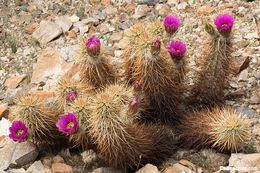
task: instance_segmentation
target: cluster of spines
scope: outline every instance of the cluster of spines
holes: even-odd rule
[[[233,109],[228,107],[224,108],[215,107],[211,109],[205,110],[195,111],[187,116],[185,118],[181,119],[180,123],[177,128],[179,132],[183,144],[189,147],[201,148],[204,147],[212,147],[217,149],[221,151],[238,151],[241,146],[249,139],[249,125],[247,121],[241,114],[237,112]]]

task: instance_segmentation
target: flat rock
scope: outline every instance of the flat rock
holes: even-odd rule
[[[136,173],[160,173],[157,167],[151,164],[146,164],[146,165],[137,171]]]
[[[46,44],[56,38],[61,34],[62,34],[62,29],[56,24],[52,22],[46,21],[42,21],[40,24],[39,28],[33,32],[32,37],[35,39],[41,43],[39,44]]]
[[[179,172],[187,173],[191,173],[195,172],[190,169],[178,163],[175,164],[165,169],[163,173],[181,173]]]
[[[147,14],[151,9],[146,5],[138,5],[135,10],[134,18],[138,19],[147,15]]]
[[[11,122],[7,119],[6,118],[2,118],[0,121],[0,136],[9,136],[9,127],[11,126]]]
[[[8,88],[13,89],[17,88],[18,85],[22,82],[26,75],[20,75],[12,77],[11,77],[6,80],[4,85]]]
[[[260,153],[248,154],[236,153],[238,154],[231,154],[231,156],[229,160],[229,166],[236,167],[253,167],[251,168],[256,167],[259,171],[260,169]]]
[[[10,165],[10,167],[23,166],[29,163],[34,161],[37,157],[39,153],[39,152],[35,145],[31,143],[26,141],[26,142],[17,143],[16,146],[14,153],[13,153]]]
[[[47,171],[45,170],[47,170],[44,166],[41,161],[36,161],[26,170],[27,172],[28,173],[46,173]]]
[[[21,168],[19,169],[13,169],[9,170],[9,173],[28,173],[25,169]]]
[[[58,48],[58,51],[61,57],[66,61],[71,62],[75,60],[77,55],[77,53],[80,49],[80,46],[78,45],[71,45],[69,46],[60,48],[59,50]]]
[[[57,24],[61,29],[62,27],[63,32],[64,32],[68,31],[71,27],[72,25],[72,21],[66,16],[60,16],[62,17],[57,17],[59,18],[55,20],[55,24]]]
[[[51,171],[52,169],[52,173],[73,173],[73,171],[72,167],[66,164],[62,163],[53,163],[52,166]]]
[[[7,137],[3,139],[0,143],[0,170],[3,171],[7,169],[8,169],[9,166],[11,162],[12,156],[16,147],[17,143],[16,143],[12,141],[8,138]],[[1,129],[0,131],[1,133]]]
[[[37,62],[33,67],[33,71],[31,81],[33,83],[38,83],[42,82],[42,81],[51,86],[55,85],[59,77],[66,73],[68,69],[72,66],[72,64],[65,62],[58,52],[55,49],[51,48],[47,48],[43,50],[38,57]]]

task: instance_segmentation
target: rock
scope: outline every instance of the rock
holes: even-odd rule
[[[186,167],[178,163],[175,164],[165,169],[163,173],[193,173],[193,171]]]
[[[75,14],[69,17],[69,18],[72,23],[73,23],[77,22],[81,19]]]
[[[32,23],[28,25],[25,27],[25,32],[28,34],[33,34],[34,31],[39,28],[40,25],[37,23]]]
[[[62,163],[53,163],[52,166],[51,171],[52,169],[52,173],[73,173],[73,171],[72,167],[66,164]]]
[[[79,29],[81,35],[82,34],[87,33],[89,29],[89,26],[88,26],[86,21],[78,21],[80,22],[76,22],[74,25],[74,27]]]
[[[24,170],[26,169],[21,168],[19,169],[13,169],[9,170],[9,172],[7,173],[28,173],[28,172]],[[36,173],[36,172],[35,171],[35,173]],[[39,171],[39,173],[40,173],[40,172]]]
[[[64,160],[61,156],[57,155],[54,157],[53,158],[53,162],[56,163],[64,163]]]
[[[256,92],[252,93],[252,97],[251,95],[249,102],[252,104],[259,104],[260,102],[260,96],[259,92]]]
[[[39,153],[39,152],[35,145],[31,143],[26,141],[27,142],[18,143],[17,142],[16,147],[12,156],[11,163],[10,162],[10,167],[23,166],[35,160],[37,157]]]
[[[85,152],[81,153],[82,159],[84,163],[89,164],[97,160],[98,158],[96,154],[93,150],[86,150],[88,151],[83,151]]]
[[[61,29],[62,27],[63,32],[64,32],[68,31],[71,27],[72,25],[72,21],[66,16],[60,16],[62,17],[57,17],[59,18],[55,20],[55,24],[57,24]]]
[[[34,95],[40,99],[48,100],[46,99],[50,98],[54,98],[55,96],[55,92],[53,91],[44,91],[32,90],[30,91],[29,92],[29,93]]]
[[[22,82],[26,75],[21,75],[17,76],[11,77],[6,80],[4,85],[8,88],[13,89],[17,88],[18,85]]]
[[[246,56],[248,57],[237,57],[232,59],[230,67],[232,73],[236,75],[240,73],[240,72],[244,70],[248,67],[250,62],[252,59],[253,58]]]
[[[72,31],[68,31],[65,33],[66,37],[70,38],[71,39],[75,39],[77,36],[77,34],[75,30],[70,30]]]
[[[127,48],[127,47],[129,43],[129,39],[126,37],[125,37],[119,41],[115,46],[116,47],[120,49],[124,49]]]
[[[52,22],[46,21],[42,21],[40,24],[39,28],[33,32],[32,37],[38,41],[41,43],[39,44],[45,44],[51,41],[55,38],[57,38],[61,33],[62,35],[62,29],[56,24]]]
[[[158,10],[158,13],[159,15],[164,17],[165,16],[169,15],[171,11],[170,6],[166,4],[159,4],[156,6],[156,10]]]
[[[248,154],[236,153],[238,154],[233,153],[232,155],[231,153],[231,156],[229,160],[229,166],[236,167],[256,167],[259,171],[260,169],[260,153]]]
[[[2,119],[2,117],[8,117],[9,112],[8,105],[6,104],[0,104],[0,119]],[[1,132],[1,128],[0,130]]]
[[[103,11],[104,13],[111,16],[115,15],[118,11],[116,7],[114,7],[111,5],[109,6],[107,6]]]
[[[186,9],[187,5],[188,6],[187,2],[184,1],[180,3],[177,7],[178,10],[182,10]]]
[[[253,126],[252,133],[257,136],[260,136],[260,124],[257,124]]]
[[[114,168],[108,167],[102,167],[100,168],[95,169],[91,172],[94,173],[124,173],[122,171],[113,169]]]
[[[249,80],[248,79],[248,69],[243,70],[239,75],[238,78],[238,82],[245,81]]]
[[[17,143],[16,143],[12,141],[7,137],[8,138],[5,138],[1,141],[0,146],[0,170],[6,170],[9,166],[11,162],[12,156],[16,147]],[[0,133],[2,133],[2,129],[1,128]]]
[[[101,4],[105,6],[107,6],[111,4],[111,0],[101,0]]]
[[[179,161],[180,164],[187,167],[192,170],[196,170],[196,166],[194,164],[187,160],[186,160],[183,159]]]
[[[258,115],[257,112],[256,112],[253,110],[247,107],[241,106],[240,106],[236,108],[236,112],[237,111],[242,114],[245,115],[246,115],[247,118],[252,118],[257,116]]]
[[[64,61],[57,51],[52,48],[45,48],[40,54],[37,59],[37,63],[33,65],[33,71],[31,81],[33,83],[39,83],[42,81],[47,83],[52,86],[57,82],[58,78],[64,74],[72,65]],[[49,81],[48,80],[48,79],[53,79]]]
[[[137,19],[138,19],[147,15],[147,14],[151,9],[146,5],[138,5],[135,10],[135,13],[133,17]]]
[[[145,4],[150,6],[155,5],[160,2],[158,1],[160,0],[137,0],[137,3],[140,4]]]
[[[137,171],[136,173],[160,173],[157,167],[151,164],[146,164],[146,165]]]
[[[0,136],[9,136],[9,127],[11,126],[11,122],[7,119],[6,118],[2,118],[0,121]]]
[[[36,161],[27,169],[27,173],[46,173],[47,172],[45,167],[44,166],[41,161]]]
[[[210,5],[212,4],[207,4],[205,5],[204,5],[197,9],[199,10],[196,11],[196,15],[201,16],[205,16],[209,15],[214,12],[214,8]]]
[[[123,35],[123,33],[121,32],[115,32],[117,33],[113,33],[110,37],[110,40],[113,41],[118,41],[122,39]]]
[[[173,6],[177,6],[179,4],[180,0],[168,0],[167,3],[169,5],[172,7]]]
[[[58,50],[59,53],[62,58],[66,61],[71,62],[75,60],[77,55],[77,53],[80,49],[80,46],[78,45],[70,45],[72,46],[63,47]]]

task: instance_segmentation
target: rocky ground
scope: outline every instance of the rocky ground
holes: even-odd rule
[[[235,25],[233,29],[234,37],[232,75],[230,76],[229,85],[226,94],[226,103],[235,107],[239,111],[246,114],[250,120],[252,128],[252,138],[245,147],[244,154],[222,154],[210,149],[206,149],[198,151],[181,149],[168,161],[160,168],[148,164],[137,172],[142,173],[155,173],[165,167],[164,173],[191,172],[214,172],[224,168],[228,172],[235,170],[251,172],[260,171],[260,44],[260,0],[248,2],[245,0],[145,0],[20,0],[0,0],[0,137],[0,172],[15,172],[19,173],[28,172],[85,172],[100,173],[117,172],[111,168],[106,167],[95,153],[91,150],[82,152],[66,150],[55,152],[39,152],[38,148],[28,143],[13,143],[5,136],[8,130],[8,126],[13,117],[12,110],[14,106],[14,98],[25,91],[34,92],[43,97],[53,96],[57,79],[72,67],[75,61],[78,45],[84,36],[94,34],[98,35],[116,60],[120,60],[123,51],[128,44],[123,32],[132,25],[138,22],[147,21],[163,17],[170,14],[178,15],[181,19],[183,24],[178,34],[187,44],[191,62],[196,59],[200,51],[204,33],[203,22],[209,18],[213,19],[218,13],[229,12],[236,16]]]

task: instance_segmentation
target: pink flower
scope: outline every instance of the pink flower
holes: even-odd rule
[[[65,114],[59,118],[58,123],[57,121],[56,126],[60,132],[62,132],[68,135],[68,134],[72,134],[76,132],[78,128],[78,123],[75,113],[67,113],[69,114]]]
[[[87,51],[90,56],[98,56],[100,52],[100,47],[101,43],[99,39],[95,36],[91,36],[88,40],[87,38],[86,45],[86,47]]]
[[[151,54],[154,55],[158,55],[160,51],[161,47],[161,41],[158,39],[157,39],[153,41],[151,45]]]
[[[168,51],[172,58],[175,59],[180,59],[185,55],[186,51],[186,47],[185,43],[184,43],[181,41],[176,40],[174,41],[170,41],[167,46]]]
[[[24,123],[20,121],[14,121],[9,129],[10,132],[9,137],[13,140],[18,142],[22,142],[26,140],[27,139],[28,129]]]
[[[139,103],[139,101],[137,97],[136,96],[132,98],[129,104],[130,108],[134,110],[138,108],[137,107]]]
[[[171,34],[175,33],[178,29],[180,27],[181,23],[180,19],[176,16],[166,16],[164,19],[164,26],[167,33]]]
[[[223,15],[219,15],[214,21],[215,24],[220,33],[225,36],[228,36],[231,31],[232,27],[234,23],[234,17],[228,14],[221,14]]]
[[[75,100],[77,96],[77,92],[72,90],[67,93],[66,94],[66,100],[70,102],[74,101]]]

